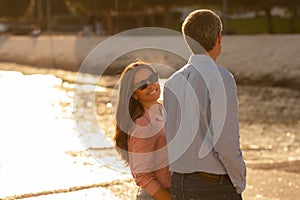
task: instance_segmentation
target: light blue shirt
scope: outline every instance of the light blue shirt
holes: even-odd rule
[[[192,55],[186,65],[171,76],[165,83],[163,96],[166,120],[166,131],[170,171],[181,173],[204,172],[216,174],[228,174],[232,182],[238,193],[240,193],[245,189],[246,183],[246,167],[240,147],[239,136],[238,108],[236,84],[232,75],[224,68],[216,65],[214,61],[207,55]]]

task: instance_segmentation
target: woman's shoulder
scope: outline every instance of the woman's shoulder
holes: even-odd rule
[[[145,114],[141,116],[134,121],[135,123],[133,124],[140,126],[146,126],[150,123],[149,119],[145,116]]]
[[[156,113],[153,111],[146,109],[145,108],[145,113],[140,117],[135,120],[133,125],[131,131],[132,136],[136,136],[144,138],[151,137],[157,135],[163,130],[164,126],[164,122],[162,112],[163,114],[163,108],[162,104],[157,104],[161,110],[161,113]]]
[[[162,103],[158,102],[156,103],[158,104],[156,104],[149,109],[145,109],[144,114],[136,119],[135,119],[134,123],[140,126],[145,126],[152,122],[153,121],[152,117],[155,115],[158,115],[152,111],[156,108],[153,108],[157,106],[157,108],[158,108],[160,112],[159,115],[163,116],[163,107]]]

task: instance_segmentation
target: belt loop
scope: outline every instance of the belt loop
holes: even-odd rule
[[[185,174],[182,174],[181,183],[181,195],[183,199],[185,199],[184,192],[184,184]]]
[[[224,175],[221,175],[220,180],[220,184],[222,184],[223,183]]]

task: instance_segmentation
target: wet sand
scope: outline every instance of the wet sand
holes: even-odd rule
[[[9,191],[0,192],[0,199],[43,199],[134,199],[137,188],[128,173],[116,171],[107,167],[108,164],[112,164],[116,167],[121,163],[111,146],[99,149],[90,147],[87,151],[77,140],[78,129],[83,128],[82,132],[94,133],[98,131],[97,127],[90,123],[91,109],[94,110],[97,121],[107,138],[111,138],[113,131],[111,101],[112,93],[117,77],[105,76],[100,80],[98,91],[88,90],[88,81],[96,77],[86,74],[86,81],[79,84],[83,91],[78,95],[83,95],[76,118],[81,125],[74,126],[74,114],[72,110],[74,83],[77,73],[62,70],[46,69],[41,69],[9,63],[0,63],[0,69],[23,72],[11,75],[1,74],[0,79],[6,86],[7,90],[2,90],[3,95],[8,96],[13,93],[20,94],[13,97],[21,97],[10,102],[2,102],[2,107],[6,103],[18,104],[19,100],[30,100],[30,96],[21,96],[40,92],[40,96],[45,96],[39,100],[45,103],[36,109],[48,105],[51,115],[40,112],[36,113],[24,108],[13,105],[6,105],[11,108],[29,112],[16,118],[11,117],[5,109],[0,111],[0,122],[6,122],[13,119],[17,122],[25,121],[24,131],[31,130],[28,120],[34,120],[47,127],[56,126],[55,132],[47,131],[34,140],[38,141],[53,141],[56,146],[44,145],[38,145],[40,153],[50,153],[48,158],[35,157],[36,147],[29,151],[32,155],[20,160],[25,166],[16,166],[16,174],[27,180],[21,180],[15,186],[10,182],[17,181],[18,177],[8,175],[7,179],[0,179],[0,184],[11,186]],[[288,200],[296,199],[300,194],[300,144],[300,91],[288,88],[251,85],[238,85],[239,110],[241,139],[241,144],[248,170],[246,191],[242,194],[245,200],[258,200],[262,199],[271,200],[283,199]],[[22,183],[34,181],[39,181],[39,177],[26,176],[17,170],[23,169],[25,171],[34,165],[39,166],[41,161],[45,161],[45,171],[41,171],[40,177],[44,179],[32,186],[22,187]],[[27,145],[9,139],[2,131],[0,141],[6,141],[6,146],[0,149],[7,152],[15,151]],[[13,85],[20,79],[32,80],[31,88]],[[44,93],[34,86],[41,83],[49,78],[50,83],[45,82],[44,88],[51,88]],[[17,163],[18,157],[10,158],[0,160],[4,166],[6,161],[13,164]],[[42,173],[60,172],[60,168],[64,169],[62,176]],[[95,95],[94,102],[89,102],[89,95]],[[29,74],[39,74],[40,80]],[[59,176],[55,179],[44,180],[52,176]],[[100,163],[95,160],[95,156],[105,163]],[[27,141],[27,136],[17,135]],[[60,137],[60,142],[55,141],[54,137]],[[16,157],[19,153],[12,153]],[[28,133],[28,137],[32,136],[37,137]],[[32,163],[26,163],[29,159]],[[48,120],[46,123],[41,120]],[[52,74],[51,78],[48,74]]]

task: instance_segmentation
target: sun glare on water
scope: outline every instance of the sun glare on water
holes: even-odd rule
[[[91,157],[85,158],[80,157],[81,154],[87,154],[84,147],[79,139],[74,120],[63,116],[62,110],[70,110],[72,105],[72,92],[61,90],[62,80],[52,75],[24,75],[19,72],[0,71],[0,90],[1,94],[0,103],[0,199],[5,197],[27,193],[54,190],[76,186],[86,185],[118,179],[119,174],[107,168],[103,167]],[[103,190],[101,194],[111,196],[107,199],[116,199]],[[82,88],[89,91],[90,87],[86,85]],[[102,91],[106,88],[97,87],[97,91]],[[75,152],[75,154],[70,156],[70,152]]]

